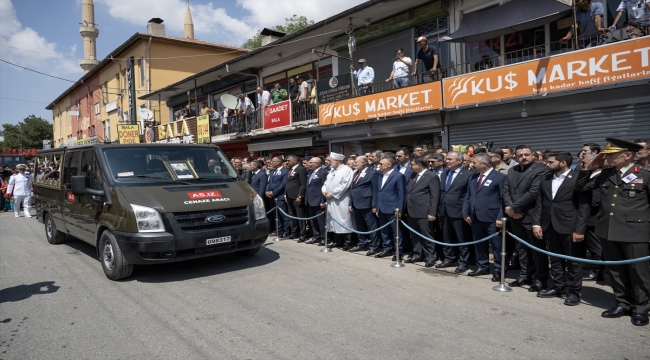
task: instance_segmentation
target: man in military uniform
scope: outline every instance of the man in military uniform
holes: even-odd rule
[[[25,173],[27,168],[25,165],[22,164],[17,167],[18,173],[11,177],[7,189],[7,194],[13,194],[14,198],[14,209],[15,217],[19,217],[20,209],[22,203],[24,208],[24,216],[28,218],[32,217],[30,213],[31,193],[33,190],[33,179],[31,175]]]
[[[636,144],[641,146],[641,149],[637,151],[636,156],[636,163],[643,169],[650,172],[650,139],[635,139],[634,141]]]
[[[608,137],[606,148],[580,171],[576,187],[580,191],[601,191],[601,200],[595,232],[603,244],[603,252],[607,260],[616,261],[646,257],[650,252],[648,245],[650,238],[650,173],[634,163],[635,153],[641,149],[641,145]],[[648,315],[650,308],[650,265],[647,260],[630,264],[607,266],[617,306],[602,313],[602,317],[615,318],[630,314],[632,325],[643,326],[649,324]],[[590,179],[592,168],[604,167],[599,175]]]

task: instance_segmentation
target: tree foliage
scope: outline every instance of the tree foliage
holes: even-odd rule
[[[287,35],[296,32],[314,24],[314,20],[309,20],[304,16],[298,16],[294,14],[291,18],[285,18],[285,25],[277,25],[271,28],[272,29],[286,33]],[[255,49],[261,47],[262,36],[259,31],[245,43],[241,46],[244,48],[251,49]]]
[[[34,115],[30,115],[21,122],[16,125],[8,124],[3,124],[4,141],[0,145],[0,147],[9,148],[36,148],[41,149],[43,140],[53,140],[53,130],[52,126],[48,121]]]

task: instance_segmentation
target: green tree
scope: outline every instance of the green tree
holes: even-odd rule
[[[298,16],[294,14],[291,18],[285,18],[285,25],[277,25],[271,28],[285,33],[288,35],[303,29],[314,24],[314,20],[309,20],[304,16]],[[255,49],[261,47],[262,36],[259,31],[245,43],[241,46],[244,48],[251,49]]]
[[[21,122],[16,125],[8,124],[3,124],[4,140],[1,147],[14,148],[22,148],[24,149],[33,148],[42,149],[42,140],[52,140],[53,136],[53,130],[52,126],[48,121],[34,115],[30,115]]]

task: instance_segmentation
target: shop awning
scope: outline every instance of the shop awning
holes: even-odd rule
[[[490,39],[507,34],[541,26],[561,18],[571,11],[571,7],[556,0],[512,0],[500,6],[481,11],[464,14],[459,27],[455,32],[447,36],[442,37],[441,41],[457,42],[464,43]]]
[[[293,148],[306,147],[312,147],[312,137],[297,138],[278,141],[260,142],[252,143],[248,144],[248,151],[256,151],[277,150]]]

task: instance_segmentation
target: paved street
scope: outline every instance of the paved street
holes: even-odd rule
[[[609,287],[586,283],[581,306],[565,307],[560,299],[539,299],[522,288],[507,294],[494,292],[489,278],[474,279],[416,265],[400,269],[391,269],[389,259],[380,260],[340,251],[324,254],[314,245],[297,244],[293,241],[269,242],[255,257],[224,256],[180,263],[136,268],[132,277],[122,282],[113,282],[106,279],[90,245],[69,236],[65,244],[53,246],[46,242],[43,227],[34,219],[14,218],[12,213],[1,212],[0,220],[0,359],[150,359],[154,358],[277,359],[491,358],[498,359],[650,359],[650,327],[635,327],[630,324],[630,318],[602,319],[599,314],[613,303]]]

